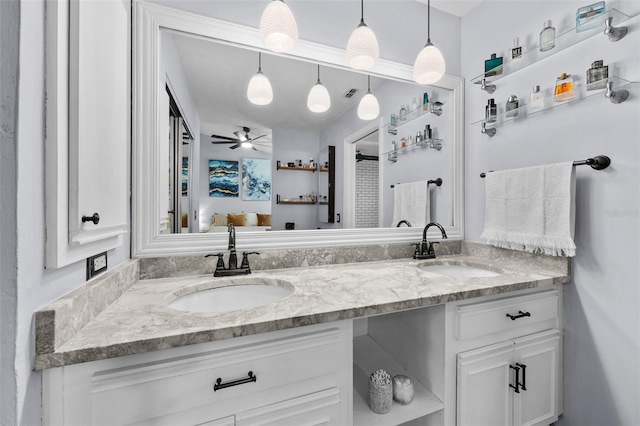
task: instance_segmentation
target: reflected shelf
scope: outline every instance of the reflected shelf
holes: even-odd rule
[[[539,42],[532,46],[526,46],[521,57],[517,60],[504,63],[477,76],[470,80],[475,84],[483,85],[483,90],[487,90],[484,86],[492,87],[489,92],[490,93],[496,88],[491,86],[497,81],[507,77],[539,61],[547,58],[566,49],[571,47],[580,42],[601,33],[606,19],[612,18],[612,26],[617,26],[633,17],[626,14],[614,8],[611,8],[601,15],[595,16],[589,20],[585,20],[582,25],[588,26],[591,23],[596,25],[595,27],[581,32],[576,32],[575,26],[567,30],[557,33],[555,37],[555,47],[545,52],[541,52]],[[490,75],[500,71],[502,69],[502,74]],[[602,22],[596,24],[597,20]]]
[[[277,170],[288,170],[305,171],[314,172],[317,170],[315,166],[314,167],[296,166],[289,166],[285,164],[278,160],[277,163]]]
[[[568,104],[597,95],[605,96],[607,89],[600,88],[593,90],[586,90],[590,86],[602,86],[602,79],[589,85],[581,85],[574,82],[574,93],[572,98],[556,102],[556,95],[547,96],[539,102],[543,107],[536,105],[534,110],[531,108],[531,104],[525,104],[510,112],[515,111],[517,115],[512,117],[507,115],[505,110],[496,115],[496,120],[492,122],[488,122],[485,118],[471,122],[471,125],[480,125],[484,124],[492,128],[508,122],[524,118],[534,114]],[[609,82],[613,83],[613,90],[617,91],[634,82],[615,76],[608,77]]]
[[[289,204],[294,205],[292,204],[301,205],[312,205],[316,204],[316,200],[314,199],[286,198],[282,198],[278,193],[276,196],[276,203],[279,204]]]
[[[424,109],[424,105],[419,105],[414,109],[408,110],[406,114],[400,118],[399,114],[396,119],[396,124],[392,126],[391,122],[387,122],[382,125],[382,127],[387,129],[390,134],[396,134],[398,129],[410,123],[419,118],[429,114],[440,116],[442,112],[443,103],[436,101],[427,104],[428,106],[426,110]]]
[[[383,153],[382,156],[387,156],[388,161],[393,161],[397,160],[397,154],[404,154],[420,149],[425,149],[429,148],[437,150],[441,150],[443,141],[442,139],[432,138],[434,139],[419,141],[421,142],[414,142],[403,147],[397,148],[394,150],[390,150]],[[395,160],[393,159],[395,154],[396,157]]]

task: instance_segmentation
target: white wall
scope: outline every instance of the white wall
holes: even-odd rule
[[[480,242],[484,224],[484,181],[478,177],[480,172],[583,159],[600,154],[611,156],[612,166],[606,170],[596,171],[581,165],[577,170],[576,256],[573,260],[573,281],[564,286],[564,415],[558,425],[637,425],[640,418],[639,404],[640,398],[640,297],[638,261],[640,257],[639,195],[640,167],[639,143],[640,129],[640,92],[634,83],[629,101],[619,105],[612,104],[602,96],[596,96],[514,121],[498,128],[496,136],[491,138],[481,134],[479,126],[466,126],[466,239]],[[629,36],[617,43],[612,43],[600,34],[498,82],[496,92],[490,96],[467,80],[482,73],[484,61],[494,52],[503,53],[511,47],[514,37],[530,41],[537,38],[545,20],[552,19],[559,32],[574,26],[576,8],[586,5],[583,1],[489,1],[464,17],[462,23],[462,71],[466,80],[466,123],[481,119],[488,97],[494,97],[501,109],[511,93],[527,101],[532,86],[538,84],[549,93],[557,76],[563,72],[571,73],[584,84],[586,70],[594,60],[603,59],[611,75],[620,75],[635,81],[640,80],[640,19],[631,21]],[[622,10],[639,13],[639,2],[616,2]]]
[[[1,368],[2,374],[2,401],[0,423],[7,424],[37,425],[41,421],[41,373],[32,370],[34,355],[33,312],[85,282],[85,262],[80,262],[55,270],[44,270],[44,139],[44,20],[45,2],[40,0],[17,2],[2,2],[2,76],[3,102],[10,101],[12,97],[5,98],[4,89],[18,86],[17,107],[17,145],[2,147],[2,208],[14,210],[17,218],[10,223],[2,222],[2,298],[1,309],[3,335]],[[109,269],[130,257],[129,237],[126,233],[122,247],[108,252]],[[4,71],[6,54],[11,67],[12,54],[19,47],[19,81],[10,75],[11,69]],[[5,27],[10,33],[19,30],[19,43],[14,34],[4,37]],[[14,246],[11,230],[15,230],[17,239]],[[13,194],[18,194],[17,203],[11,201]],[[4,46],[5,42],[10,43],[7,52]],[[15,11],[19,6],[19,22]],[[11,172],[15,163],[16,173]],[[5,273],[9,280],[4,282]],[[5,191],[10,197],[5,199]]]

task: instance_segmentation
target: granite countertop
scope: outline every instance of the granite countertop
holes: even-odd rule
[[[247,276],[214,278],[208,275],[151,279],[137,281],[112,303],[102,309],[83,326],[47,352],[36,349],[36,368],[41,369],[211,341],[313,324],[360,317],[440,304],[453,301],[563,283],[570,281],[569,262],[565,260],[565,267],[544,269],[545,265],[515,258],[506,259],[459,254],[423,261],[406,259],[260,271]],[[191,313],[168,308],[167,304],[181,296],[194,291],[232,284],[261,282],[293,287],[293,292],[287,297],[277,302],[250,309],[218,313]],[[417,265],[460,263],[500,272],[500,276],[483,278],[455,278],[421,270]],[[36,317],[36,333],[43,332]]]

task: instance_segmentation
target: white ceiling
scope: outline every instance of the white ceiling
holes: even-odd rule
[[[435,8],[437,8],[443,11],[459,17],[465,16],[470,10],[476,7],[486,0],[432,0],[431,5]],[[416,0],[422,3],[427,3],[427,0]]]

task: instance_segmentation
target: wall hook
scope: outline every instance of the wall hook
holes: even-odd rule
[[[619,104],[625,101],[629,97],[629,93],[626,89],[613,90],[613,82],[608,80],[607,85],[607,89],[605,93],[605,98],[609,98],[610,102],[615,104]]]
[[[608,36],[609,40],[613,42],[616,42],[620,40],[627,34],[628,30],[627,26],[617,27],[612,26],[613,17],[609,17],[605,19],[605,28],[603,33]]]

